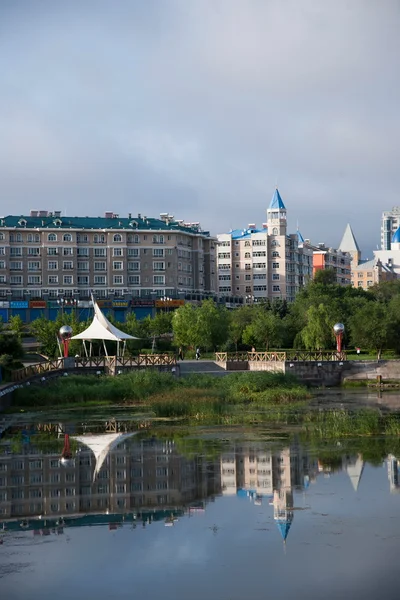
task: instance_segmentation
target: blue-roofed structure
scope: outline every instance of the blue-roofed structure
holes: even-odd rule
[[[287,210],[280,195],[278,188],[276,188],[270,204],[269,209]]]
[[[251,234],[265,232],[265,229],[248,228],[246,229],[236,229],[231,231],[230,234],[232,236],[232,240],[237,240],[249,238],[251,237]]]

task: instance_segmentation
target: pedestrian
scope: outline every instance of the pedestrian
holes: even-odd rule
[[[184,360],[183,350],[182,347],[179,347],[178,357],[180,360]]]
[[[196,355],[195,353],[196,360],[199,360],[200,358],[200,349],[198,348],[196,348]]]

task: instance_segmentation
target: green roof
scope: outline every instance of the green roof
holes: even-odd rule
[[[26,216],[22,215],[18,216],[9,215],[0,218],[0,227],[23,229],[29,229],[58,228],[63,230],[67,229],[120,230],[127,230],[131,231],[144,230],[169,231],[181,231],[187,233],[209,236],[209,232],[201,230],[199,226],[195,225],[190,225],[184,226],[181,221],[171,221],[167,223],[161,219],[138,217],[131,217],[129,218],[116,216],[112,217],[91,217],[47,216]]]

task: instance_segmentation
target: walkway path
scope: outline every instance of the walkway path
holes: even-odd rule
[[[213,361],[209,360],[185,360],[183,361],[179,361],[178,364],[180,368],[180,375],[184,376],[197,373],[208,374],[218,376],[223,376],[227,374],[226,370],[219,366]]]

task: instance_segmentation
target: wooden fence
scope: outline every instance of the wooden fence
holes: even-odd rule
[[[128,358],[122,357],[82,357],[68,358],[65,364],[63,357],[45,362],[34,364],[12,372],[12,381],[17,382],[26,381],[41,375],[44,376],[52,372],[63,370],[63,371],[74,370],[101,370],[109,372],[110,368],[116,369],[121,368],[127,369],[141,367],[141,368],[161,366],[173,366],[177,364],[176,355],[166,353],[164,354],[143,354],[133,357]]]
[[[286,362],[284,361],[292,362],[296,361],[309,362],[336,361],[342,361],[346,360],[346,353],[334,351],[307,351],[303,350],[295,351],[291,351],[251,352],[237,352],[233,353],[221,352],[216,353],[215,361],[224,363],[229,362]]]

